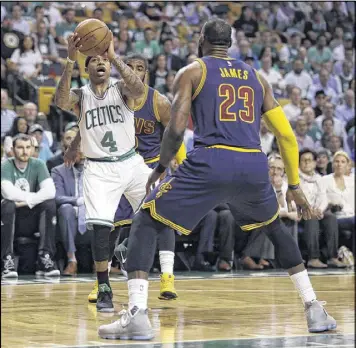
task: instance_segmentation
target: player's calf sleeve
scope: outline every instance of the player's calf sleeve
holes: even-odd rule
[[[296,242],[290,233],[281,228],[280,219],[278,218],[270,224],[264,227],[264,231],[275,247],[275,251],[276,257],[279,261],[281,265],[284,269],[289,269],[303,263],[301,254],[298,246]]]
[[[157,241],[157,233],[162,232],[165,227],[163,224],[153,219],[146,210],[141,209],[135,216],[132,223],[128,245],[128,251],[126,265],[126,269],[128,273],[136,271],[142,271],[148,273],[153,264]]]
[[[109,256],[108,261],[110,262],[112,259],[114,255],[115,245],[115,243],[119,235],[119,228],[116,228],[110,233],[109,238]]]
[[[170,251],[174,253],[175,247],[175,234],[174,230],[168,227],[166,227],[158,236],[158,249],[161,251]]]
[[[97,262],[108,261],[109,257],[109,237],[111,229],[110,227],[101,225],[94,225],[93,228],[93,233],[92,242],[91,244],[93,257],[95,262]]]

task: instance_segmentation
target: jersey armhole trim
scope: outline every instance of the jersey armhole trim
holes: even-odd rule
[[[256,76],[262,88],[263,94],[263,99],[265,96],[265,89],[263,84],[260,78],[258,71],[255,69],[254,69]]]
[[[82,88],[81,91],[81,95],[79,105],[80,108],[79,113],[79,117],[77,121],[77,122],[78,127],[80,123],[83,115],[82,111],[83,109],[83,108],[84,92]]]
[[[153,107],[154,115],[158,122],[162,122],[161,121],[158,109],[158,97],[159,93],[155,90],[154,92],[153,99]]]
[[[128,111],[134,113],[134,110],[130,109],[125,101],[123,96],[122,95],[120,90],[119,87],[118,83],[116,83],[116,89],[119,95],[121,100]]]
[[[145,104],[147,100],[148,93],[149,87],[146,83],[145,86],[144,96],[140,104],[136,107],[134,107],[134,111],[138,111],[142,109],[142,108]]]
[[[207,71],[206,66],[203,60],[199,58],[198,57],[195,61],[199,62],[202,68],[202,76],[199,84],[192,97],[192,100],[194,100],[198,95],[204,86],[206,79],[207,75]]]

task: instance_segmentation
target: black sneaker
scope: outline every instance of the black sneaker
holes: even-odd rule
[[[96,307],[98,312],[114,312],[114,308],[112,300],[113,296],[113,294],[111,288],[105,283],[101,284],[99,284],[97,300]]]
[[[2,278],[18,278],[18,274],[15,268],[15,264],[13,255],[9,254],[2,260]]]
[[[60,276],[60,272],[59,270],[55,268],[55,265],[49,253],[45,252],[47,253],[40,254],[38,255],[36,275],[41,276],[45,276],[49,277],[56,276]]]

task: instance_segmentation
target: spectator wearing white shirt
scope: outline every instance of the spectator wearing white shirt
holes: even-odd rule
[[[307,265],[311,268],[324,268],[331,267],[342,268],[347,267],[337,259],[338,249],[338,228],[336,216],[327,210],[328,206],[328,201],[325,188],[322,183],[322,177],[315,172],[316,164],[316,153],[309,149],[305,149],[300,152],[299,158],[300,170],[300,185],[308,201],[314,210],[317,217],[310,220],[302,221],[304,227],[303,236],[307,246],[309,259]],[[320,235],[319,231],[322,228],[323,234],[327,248],[327,265],[320,260],[320,248],[319,241]]]
[[[346,60],[342,62],[342,67],[341,71],[338,75],[338,77],[340,81],[341,88],[343,93],[345,93],[349,87],[350,83],[354,77],[354,67],[352,61],[351,61]]]
[[[339,229],[340,231],[347,230],[355,234],[355,189],[354,175],[349,176],[347,175],[348,167],[351,161],[347,154],[341,151],[334,154],[333,163],[332,161],[334,173],[327,175],[322,178],[322,185],[325,187],[329,205],[331,210],[334,211],[337,218]]]
[[[261,119],[260,128],[260,134],[261,148],[263,152],[267,155],[272,151],[272,146],[274,138],[274,136],[269,130],[263,118]]]
[[[25,35],[30,35],[30,26],[28,22],[24,19],[22,17],[22,10],[21,6],[17,4],[12,7],[12,29],[21,32]]]
[[[336,118],[344,123],[344,125],[352,119],[355,118],[355,99],[354,101],[355,96],[354,91],[350,89],[346,91],[345,96],[345,102],[342,104],[337,106],[335,110],[335,116]]]
[[[327,71],[328,70],[324,68],[320,70],[319,75],[319,80],[320,82],[314,85],[311,85],[308,91],[307,96],[308,99],[312,100],[312,106],[315,107],[316,105],[315,96],[316,92],[322,90],[326,96],[328,96],[332,103],[336,105],[338,102],[338,96],[334,89],[329,86],[328,87],[328,82],[330,75],[331,74]]]
[[[299,150],[303,149],[308,148],[313,150],[315,148],[315,144],[313,140],[310,136],[307,135],[309,129],[306,120],[304,116],[301,116],[297,119],[295,129],[295,134],[297,139]]]
[[[294,125],[297,119],[301,114],[300,102],[301,100],[301,91],[299,87],[292,87],[290,91],[290,95],[289,95],[291,102],[285,105],[283,108],[287,118],[292,125]]]
[[[51,27],[55,27],[58,23],[62,22],[63,20],[61,13],[53,4],[53,2],[48,1],[42,3],[44,8],[44,13],[46,17],[49,17]]]
[[[272,68],[272,60],[271,56],[266,55],[268,56],[263,57],[261,61],[261,64],[262,68],[258,71],[267,81],[272,87],[274,92],[276,96],[282,96],[284,92],[285,88],[285,83],[283,78],[281,74],[277,71]]]
[[[342,44],[334,48],[333,53],[333,60],[338,61],[343,61],[345,58],[345,50],[353,47],[353,37],[352,33],[348,32],[344,34],[344,39]]]
[[[298,58],[294,61],[293,66],[293,70],[285,75],[284,80],[286,85],[293,85],[301,89],[302,97],[305,97],[309,88],[312,83],[312,79],[308,72],[304,69],[304,64],[302,60]]]

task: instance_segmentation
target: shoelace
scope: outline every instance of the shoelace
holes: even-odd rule
[[[128,325],[131,319],[129,311],[125,309],[123,309],[118,313],[120,317],[120,323],[122,327],[124,327]]]
[[[53,267],[54,263],[53,262],[50,258],[44,257],[42,258],[41,258],[43,263],[44,263],[45,268],[47,269]]]
[[[6,271],[10,271],[9,270],[14,268],[15,266],[14,261],[11,257],[10,259],[6,259],[4,266],[4,268]]]

